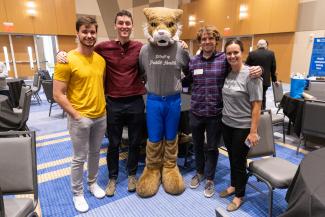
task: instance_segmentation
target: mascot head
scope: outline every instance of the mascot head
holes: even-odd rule
[[[148,38],[149,42],[156,44],[159,46],[166,46],[173,43],[178,40],[181,33],[181,25],[179,24],[179,20],[183,12],[182,10],[178,9],[172,9],[161,7],[155,7],[153,8],[146,8],[143,10],[145,15],[147,19],[147,23],[145,24],[144,31],[145,37]]]

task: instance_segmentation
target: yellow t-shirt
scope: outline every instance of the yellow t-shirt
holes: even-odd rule
[[[105,68],[106,64],[104,59],[98,54],[94,52],[91,56],[85,56],[81,54],[75,50],[73,50],[68,53],[67,60],[68,58],[68,64],[56,64],[55,68],[54,79],[60,81],[68,83],[66,96],[74,108],[83,116],[90,118],[95,118],[102,117],[106,112],[105,106],[106,106],[103,83],[103,77],[105,72]]]

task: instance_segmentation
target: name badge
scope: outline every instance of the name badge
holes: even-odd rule
[[[203,69],[195,69],[194,71],[194,75],[202,75],[203,73]]]

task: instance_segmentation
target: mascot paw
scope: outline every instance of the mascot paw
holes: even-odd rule
[[[177,166],[176,166],[172,168],[168,168],[164,167],[163,169],[162,176],[162,180],[163,186],[166,192],[173,195],[178,195],[184,192],[185,188],[184,182],[182,177]]]
[[[150,169],[146,167],[145,168],[141,176],[138,181],[136,188],[136,191],[139,196],[144,198],[146,197],[150,197],[156,194],[159,188],[159,187],[161,180],[161,174],[160,169]]]

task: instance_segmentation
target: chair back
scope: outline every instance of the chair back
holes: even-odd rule
[[[34,194],[34,197],[38,198],[37,187],[37,180],[36,157],[36,147],[35,132],[19,131],[11,131],[7,132],[0,132],[0,153],[0,184],[3,194]]]
[[[284,93],[283,94],[283,89],[282,82],[280,82],[277,86],[274,81],[273,83],[272,81],[272,87],[274,99],[275,106],[278,107],[278,103],[280,103],[283,97]]]
[[[302,134],[305,135],[313,136],[321,138],[325,138],[325,124],[323,120],[325,119],[323,119],[325,112],[325,102],[320,101],[306,100],[304,104],[303,114],[302,121]]]
[[[251,147],[251,148],[248,154],[248,158],[253,158],[266,156],[275,155],[275,148],[273,132],[272,119],[271,111],[269,110],[265,110],[261,112],[261,113],[258,130],[258,135],[259,133],[260,139],[258,145]]]
[[[30,89],[30,86],[22,86],[21,88],[19,100],[19,104],[18,106],[19,108],[23,108],[24,107],[25,97],[26,92]]]
[[[37,72],[35,73],[34,74],[33,83],[33,87],[37,87],[37,90],[38,92],[41,86],[41,77],[39,73]]]
[[[54,103],[53,94],[53,80],[43,80],[42,83],[43,89],[46,96],[48,102],[50,103]]]
[[[38,72],[40,75],[41,76],[41,80],[52,80],[51,76],[50,75],[48,70],[39,70]]]
[[[25,94],[25,98],[23,107],[22,108],[21,122],[20,123],[19,129],[23,129],[24,128],[29,117],[31,101],[32,94],[32,90],[27,90]]]
[[[325,94],[325,81],[317,81],[311,80],[309,83],[309,91],[314,92],[324,92]]]

